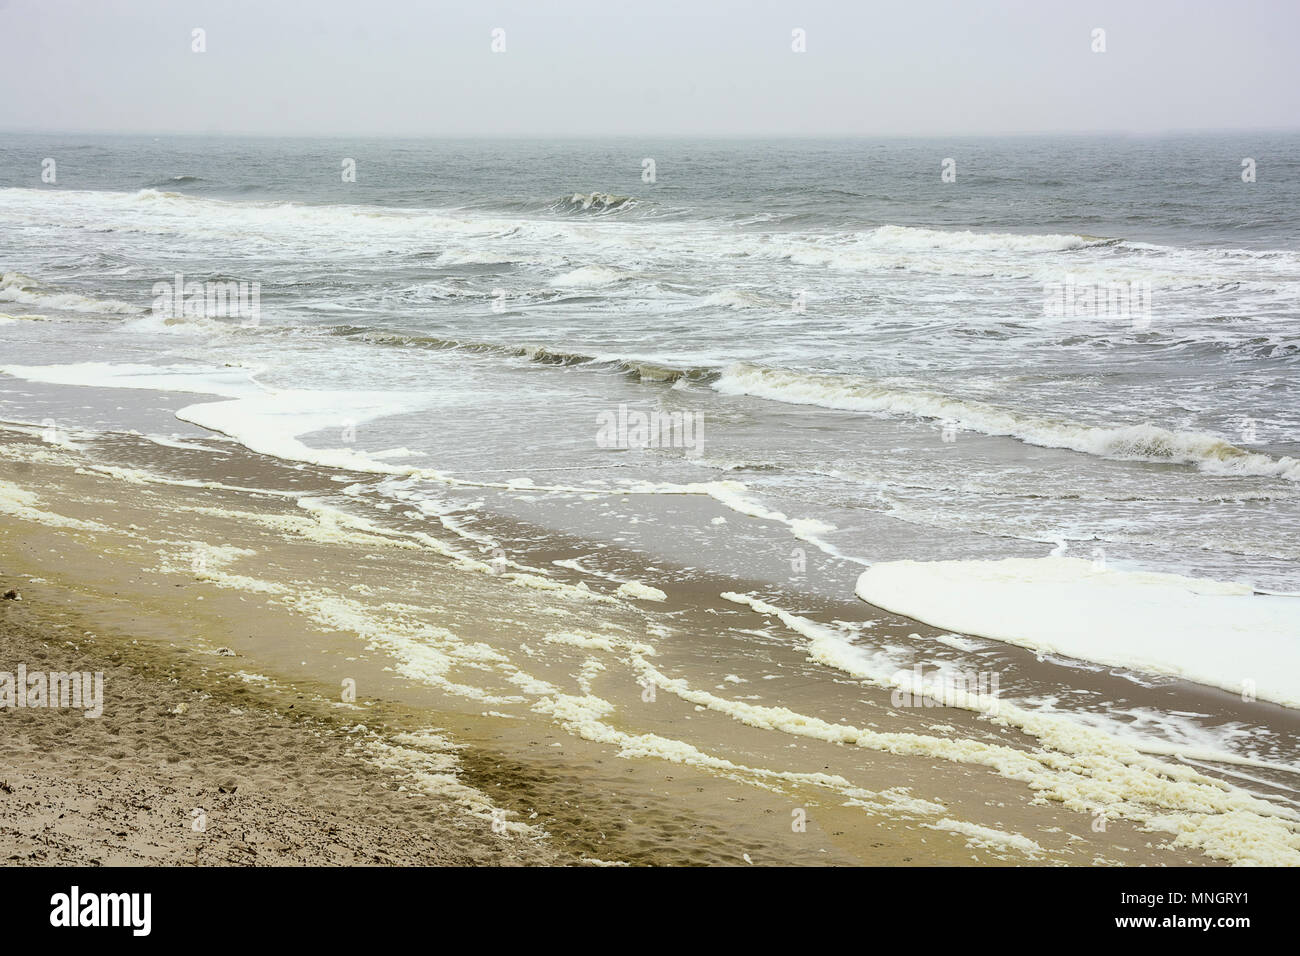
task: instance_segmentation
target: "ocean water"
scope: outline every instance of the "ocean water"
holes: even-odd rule
[[[392,472],[387,494],[440,493],[411,468],[480,488],[492,507],[558,529],[637,545],[654,561],[778,581],[851,601],[854,575],[875,562],[1073,557],[1122,571],[1165,572],[1287,593],[1300,587],[1300,135],[855,141],[325,141],[9,135],[0,137],[0,378],[5,418],[76,429],[129,429],[166,438],[215,429],[262,453]],[[584,502],[583,489],[650,495],[702,492],[775,533],[719,548],[700,527],[639,529],[635,494],[626,510]],[[165,314],[155,285],[184,281],[257,283],[257,315]],[[187,397],[168,405],[52,398],[55,386],[108,387]],[[831,558],[840,573],[792,574],[805,551]],[[665,424],[658,435],[636,429],[653,415]],[[55,183],[41,182],[44,159],[55,160]]]

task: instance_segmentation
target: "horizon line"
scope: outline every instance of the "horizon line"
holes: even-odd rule
[[[488,140],[498,141],[537,140],[679,139],[684,140],[824,140],[996,138],[1095,136],[1158,138],[1192,135],[1239,135],[1300,133],[1300,125],[1287,126],[1217,127],[1183,127],[1160,129],[1111,128],[937,132],[858,132],[830,131],[803,133],[775,132],[740,132],[718,133],[678,132],[563,133],[522,132],[516,133],[456,132],[428,133],[354,132],[345,133],[305,132],[282,133],[263,131],[225,130],[190,130],[10,127],[0,126],[0,135],[22,135],[180,137],[295,139]]]

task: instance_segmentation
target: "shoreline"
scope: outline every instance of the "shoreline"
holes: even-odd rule
[[[396,865],[745,865],[744,857],[716,815],[673,808],[645,813],[655,785],[627,786],[619,771],[599,769],[606,757],[541,750],[526,761],[498,746],[500,738],[517,735],[491,727],[488,715],[371,698],[346,706],[331,687],[299,675],[265,676],[284,659],[252,662],[234,639],[234,630],[253,624],[288,623],[263,607],[240,615],[208,612],[202,571],[182,568],[185,581],[151,589],[181,588],[187,596],[151,606],[125,598],[120,566],[107,567],[88,552],[69,574],[67,553],[48,565],[32,536],[82,530],[83,517],[55,519],[53,526],[0,512],[0,579],[22,599],[0,602],[0,643],[7,659],[36,661],[47,670],[105,671],[106,716],[90,721],[77,712],[30,709],[0,711],[11,727],[0,750],[10,812],[0,816],[0,857],[11,863]],[[39,476],[45,490],[59,469],[0,459],[0,482]],[[701,782],[686,768],[665,771],[655,783],[681,798]],[[267,739],[250,757],[225,750],[231,742]],[[563,732],[548,731],[520,747],[551,748]],[[115,805],[153,808],[128,826]],[[183,729],[198,720],[208,731],[186,746]],[[69,754],[84,749],[94,758],[69,772]],[[207,829],[195,833],[191,814],[200,806],[207,811]],[[132,750],[122,745],[120,724],[139,734]],[[300,769],[294,781],[280,779],[284,761]],[[51,839],[51,820],[59,820],[63,841]],[[100,477],[89,481],[102,489],[120,482]],[[618,849],[617,859],[605,859],[608,844]],[[599,783],[584,776],[604,771]],[[221,769],[195,770],[211,762]]]
[[[476,569],[468,538],[416,540],[324,509],[319,501],[350,477],[279,463],[224,445],[219,480],[165,479],[125,467],[148,443],[112,435],[91,450],[53,447],[8,431],[0,442],[0,489],[10,489],[0,520],[3,585],[23,591],[22,603],[4,602],[0,627],[26,636],[12,646],[36,656],[32,628],[93,632],[92,659],[127,647],[144,672],[174,675],[191,699],[130,697],[137,723],[185,725],[202,706],[205,722],[238,737],[310,714],[324,734],[281,733],[273,754],[290,754],[320,806],[321,818],[379,854],[411,848],[392,862],[624,864],[1183,865],[1225,862],[1119,817],[1098,835],[1065,782],[1127,766],[1136,786],[1148,757],[1088,755],[1089,742],[1058,739],[1047,752],[1023,729],[958,709],[896,711],[886,691],[833,671],[771,615],[724,600],[706,573],[662,602],[619,599],[615,585],[598,577]],[[266,794],[257,780],[275,781],[276,755],[263,755],[239,790],[282,825],[285,862],[294,858],[295,799]],[[71,806],[68,787],[100,785],[78,765],[71,783],[54,777],[57,756],[30,763],[31,800],[48,807]],[[801,606],[799,622],[855,614],[862,626],[933,632],[858,605]],[[146,791],[203,796],[186,777],[151,780],[142,768],[186,751],[161,740],[141,758],[139,782]],[[1186,778],[1150,776],[1153,805],[1204,798],[1210,791]],[[187,862],[193,841],[187,817],[167,843],[175,862]],[[328,840],[299,844],[312,862],[331,863]],[[557,535],[544,545],[552,567],[574,550]],[[131,839],[108,835],[102,853],[131,853]],[[741,666],[756,659],[771,676],[771,692]],[[658,673],[658,698],[644,707],[642,677]],[[110,763],[121,750],[96,740],[87,750]],[[1024,780],[1010,764],[1042,767],[1050,776]],[[349,759],[356,775],[341,784],[329,769]],[[338,699],[343,678],[356,680],[357,703]],[[544,562],[512,553],[511,562],[540,569]],[[208,858],[239,852],[216,840]],[[358,830],[361,819],[383,830],[371,839]],[[106,698],[112,703],[116,681],[106,666]],[[72,746],[43,725],[51,747]],[[364,723],[365,748],[346,731]],[[508,835],[491,832],[496,817],[506,820]],[[807,829],[791,828],[801,810]]]

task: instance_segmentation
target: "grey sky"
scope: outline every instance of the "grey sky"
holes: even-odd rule
[[[932,135],[1049,131],[1293,128],[1300,124],[1300,67],[1296,67],[1300,6],[1295,0],[1123,0],[1119,3],[1022,0],[894,2],[739,0],[523,0],[519,2],[402,0],[0,0],[0,129],[313,134],[582,136],[607,134]],[[206,53],[191,53],[191,29],[206,29]],[[807,32],[807,53],[791,52],[791,30]],[[506,52],[491,53],[492,29],[505,29]],[[1106,30],[1106,53],[1092,53],[1092,30]]]

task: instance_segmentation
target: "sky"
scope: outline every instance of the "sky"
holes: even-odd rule
[[[1300,3],[1295,0],[1122,0],[1116,3],[1055,0],[798,0],[521,0],[0,0],[0,130],[354,136],[940,136],[1048,132],[1127,132],[1152,135],[1175,130],[1290,129],[1300,127]],[[794,30],[804,30],[806,51],[794,52]],[[504,51],[493,52],[493,30],[503,30]],[[1097,29],[1104,30],[1105,52],[1094,52]],[[204,52],[195,52],[194,30],[203,30]]]

